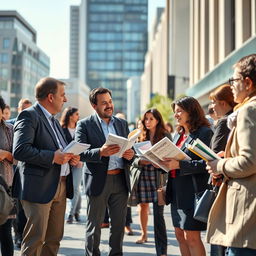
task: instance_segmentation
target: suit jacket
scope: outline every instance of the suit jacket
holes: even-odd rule
[[[209,216],[208,224],[207,241],[213,244],[216,244],[241,248],[245,247],[249,248],[256,249],[256,244],[255,240],[256,236],[256,216],[255,212],[256,206],[256,138],[255,134],[256,128],[256,97],[253,97],[248,103],[238,109],[237,124],[231,132],[225,151],[225,158],[220,160],[217,165],[217,171],[223,174],[227,180],[222,185],[215,201],[211,209]]]
[[[209,146],[211,138],[213,133],[211,129],[207,127],[200,127],[199,129],[193,132],[189,135],[184,143],[181,148],[192,160],[184,160],[180,161],[180,169],[176,170],[176,177],[174,178],[169,177],[168,179],[166,197],[167,204],[171,203],[177,206],[177,208],[186,210],[194,207],[194,197],[195,193],[203,191],[207,188],[207,184],[209,176],[206,170],[206,166],[205,162],[199,157],[190,151],[186,148],[186,144],[190,144],[194,140],[198,138],[207,145]],[[180,134],[176,134],[173,141],[175,145],[179,139],[181,135]],[[194,176],[195,181],[197,186],[197,192],[193,184],[192,176]]]
[[[90,148],[80,155],[82,161],[86,162],[87,168],[85,168],[85,193],[88,195],[96,196],[100,195],[104,187],[108,169],[109,157],[100,157],[99,151],[101,147],[106,141],[101,125],[98,119],[97,115],[92,115],[79,121],[76,129],[75,140],[82,143],[87,143],[91,145]],[[125,120],[117,118],[113,116],[114,120],[114,127],[116,131],[117,135],[122,136],[127,138],[129,131],[127,122]],[[124,159],[124,168],[127,188],[130,192],[130,187],[129,166],[131,162]]]
[[[73,139],[68,129],[69,128],[62,128],[65,135],[65,137],[68,143],[70,143]]]
[[[47,203],[52,200],[56,192],[60,177],[61,165],[53,164],[54,153],[59,147],[53,131],[49,123],[37,102],[35,105],[21,112],[18,117],[14,127],[14,136],[13,155],[15,159],[19,161],[15,172],[13,186],[13,196],[22,200],[38,203]],[[67,198],[73,198],[73,193],[72,172],[67,177]],[[58,123],[58,128],[65,141],[65,136],[60,125]]]

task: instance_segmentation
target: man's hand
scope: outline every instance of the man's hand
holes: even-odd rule
[[[134,154],[135,154],[133,149],[130,149],[126,150],[122,156],[124,158],[127,160],[131,160],[133,158]]]
[[[100,149],[100,154],[101,158],[102,156],[104,157],[108,157],[117,153],[118,151],[119,153],[120,147],[116,144],[112,145],[108,145],[104,144]]]
[[[217,172],[217,165],[219,160],[212,160],[214,161],[209,161],[205,164],[207,164],[206,169],[207,169],[209,174],[214,174],[212,175],[221,174]]]
[[[171,158],[164,158],[164,161],[162,161],[162,164],[170,170],[179,169],[180,169],[180,165],[178,160]]]
[[[0,161],[3,161],[7,156],[7,151],[0,149]]]
[[[79,163],[80,159],[80,155],[73,155],[73,156],[70,160],[70,162],[69,160],[70,165],[75,166]]]
[[[57,150],[56,152],[55,150],[53,162],[57,164],[60,164],[61,165],[66,163],[70,161],[70,159],[75,155],[72,153],[64,153],[59,150]]]

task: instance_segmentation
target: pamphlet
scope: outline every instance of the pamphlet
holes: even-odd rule
[[[120,158],[121,158],[125,151],[131,148],[132,148],[135,143],[141,132],[141,130],[140,129],[136,129],[129,133],[128,138],[109,133],[106,142],[107,145],[111,145],[115,144],[119,145],[120,149],[121,150],[114,155],[118,156]]]
[[[80,143],[73,140],[74,141],[72,141],[64,148],[63,152],[66,153],[73,153],[74,155],[78,155],[85,151],[86,150],[91,146],[90,144]]]
[[[192,144],[188,144],[187,147],[190,151],[197,155],[201,158],[206,161],[220,160],[221,158],[212,150],[204,143],[199,139],[195,139]]]
[[[136,151],[136,147],[138,148],[136,152],[141,157],[145,158],[155,164],[159,166],[159,167],[169,173],[169,169],[165,167],[162,163],[165,157],[166,158],[173,158],[177,160],[191,160],[191,158],[176,146],[171,140],[166,137],[165,137],[153,146],[149,147],[149,143],[143,144],[140,146],[135,144],[134,148],[135,148]]]

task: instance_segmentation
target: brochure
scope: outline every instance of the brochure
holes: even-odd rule
[[[114,154],[120,158],[121,158],[125,151],[131,148],[132,148],[135,143],[141,132],[141,130],[140,129],[136,129],[129,133],[128,138],[127,138],[113,134],[110,133],[107,138],[106,143],[107,145],[111,145],[116,144],[120,146],[120,150],[118,153]]]
[[[159,167],[169,173],[169,169],[165,167],[162,163],[162,162],[165,158],[173,158],[177,160],[191,160],[191,158],[176,146],[171,140],[166,137],[164,138],[154,145],[150,147],[148,143],[145,144],[140,147],[138,145],[138,151],[136,151],[136,153],[138,152],[140,157],[146,158],[149,161],[159,166]],[[135,151],[137,145],[135,143]]]
[[[187,147],[190,151],[202,158],[203,160],[207,161],[218,160],[222,159],[212,150],[204,143],[199,139],[195,139],[192,144],[188,144]]]
[[[85,151],[86,150],[91,146],[90,144],[80,143],[73,140],[74,141],[72,141],[64,148],[63,152],[68,153],[73,153],[74,155],[78,155]]]

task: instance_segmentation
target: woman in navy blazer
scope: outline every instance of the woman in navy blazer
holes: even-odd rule
[[[197,100],[192,97],[183,97],[175,102],[172,106],[177,123],[177,133],[174,138],[174,143],[189,156],[193,160],[184,160],[178,161],[174,159],[165,159],[164,164],[170,171],[167,186],[167,191],[166,195],[167,203],[171,203],[171,211],[172,221],[175,228],[175,234],[179,243],[181,254],[184,256],[202,256],[206,255],[204,246],[201,240],[200,231],[205,230],[206,228],[206,224],[196,220],[193,218],[194,208],[194,196],[195,192],[202,191],[206,189],[209,176],[206,170],[206,166],[205,162],[186,148],[187,144],[191,143],[198,138],[209,146],[212,135],[209,122],[205,117],[204,112]]]

